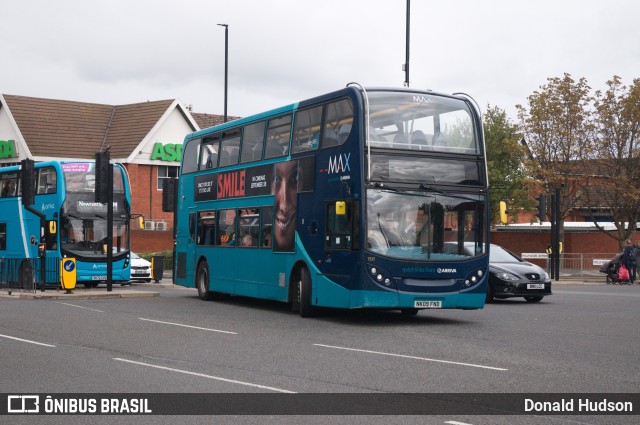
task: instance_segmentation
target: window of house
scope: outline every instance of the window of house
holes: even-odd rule
[[[179,166],[158,166],[158,170],[157,189],[162,191],[163,183],[163,179],[177,178],[178,174]]]

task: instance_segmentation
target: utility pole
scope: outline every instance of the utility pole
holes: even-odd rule
[[[228,24],[216,24],[225,28],[225,73],[224,82],[225,80],[224,87],[224,122],[227,122],[227,100],[228,78]]]
[[[406,55],[405,64],[403,65],[403,69],[405,72],[405,77],[404,86],[409,87],[409,72],[410,40],[410,0],[407,0],[406,11]]]

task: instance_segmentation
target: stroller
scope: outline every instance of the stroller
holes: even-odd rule
[[[602,267],[598,270],[602,273],[606,274],[606,284],[618,284],[622,285],[626,284],[630,284],[630,280],[623,280],[619,279],[619,274],[618,274],[621,264],[620,258],[622,257],[623,253],[616,254],[611,260],[602,265]]]

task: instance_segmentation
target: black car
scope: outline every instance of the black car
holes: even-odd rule
[[[547,272],[539,266],[525,261],[513,253],[495,244],[491,244],[490,248],[489,267],[489,283],[487,291],[486,302],[491,302],[495,299],[502,299],[514,297],[524,297],[527,302],[538,302],[542,300],[544,296],[552,295],[551,288],[551,280]]]

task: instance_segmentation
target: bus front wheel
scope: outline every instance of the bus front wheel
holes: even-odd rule
[[[205,300],[210,300],[213,298],[212,293],[209,289],[209,276],[208,265],[206,261],[204,261],[199,264],[197,271],[196,278],[196,284],[198,292],[200,299]]]

